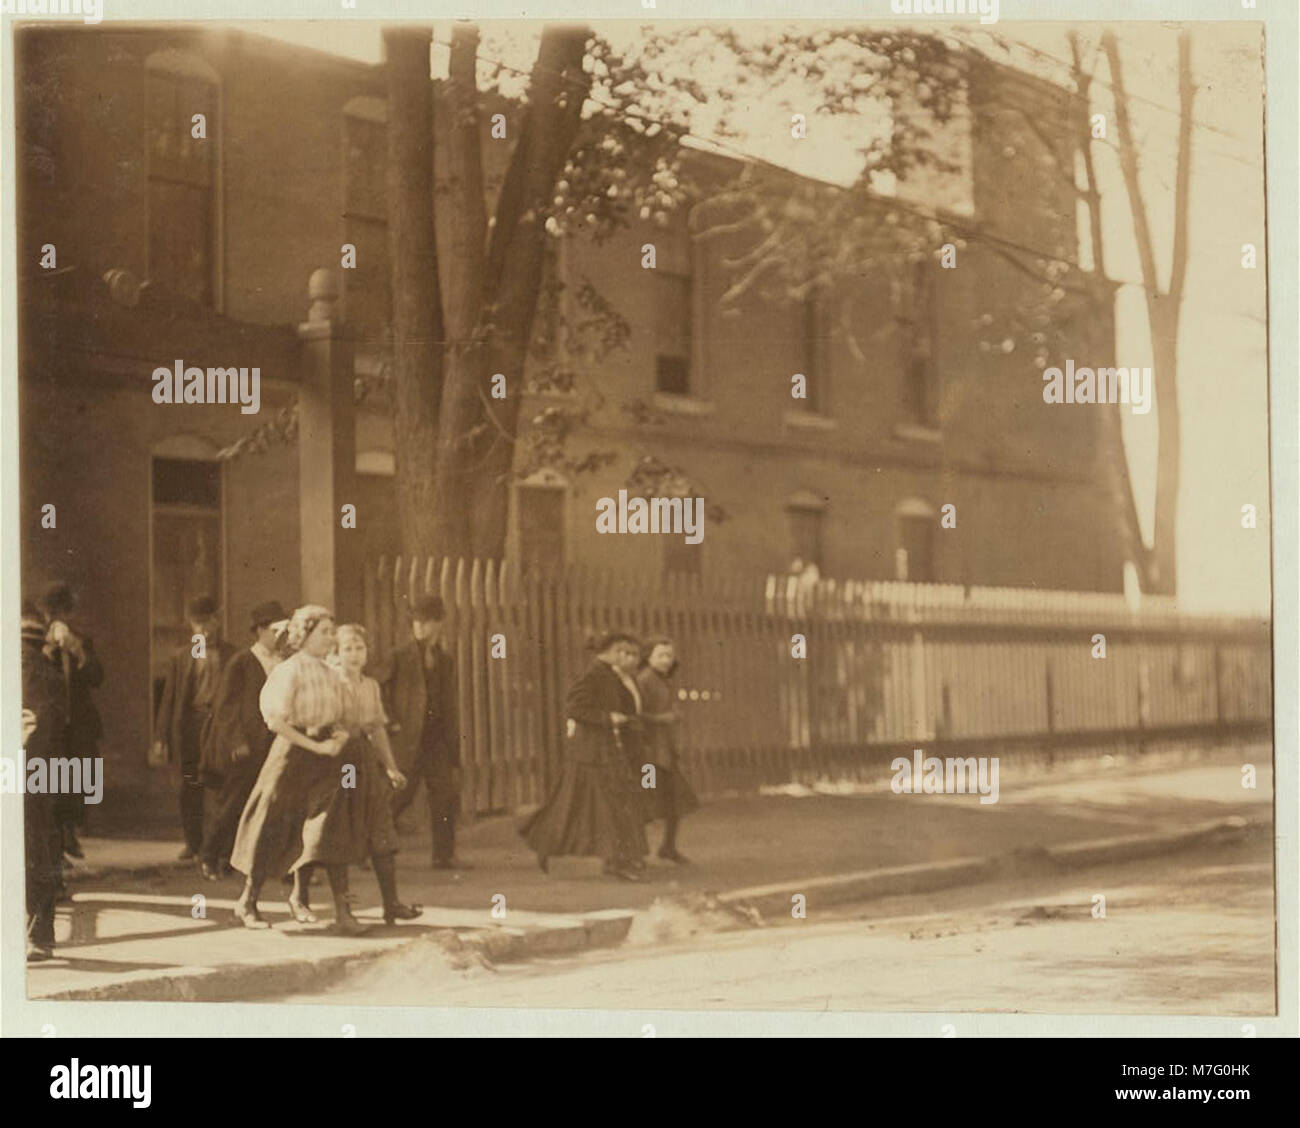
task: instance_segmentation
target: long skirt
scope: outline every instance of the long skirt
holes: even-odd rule
[[[302,851],[293,868],[308,864],[338,865],[357,864],[374,855],[392,854],[399,849],[399,841],[393,814],[393,789],[381,759],[370,740],[362,733],[351,738],[334,764],[331,786],[315,795],[316,805],[306,818],[302,830]]]
[[[536,811],[519,822],[518,831],[533,851],[541,857],[578,855],[600,857],[610,861],[624,862],[643,857],[649,851],[636,792],[636,778],[623,755],[612,748],[607,757],[598,762],[569,758],[545,803]]]
[[[326,803],[339,773],[339,758],[323,756],[292,744],[283,736],[276,736],[240,818],[230,861],[232,868],[257,881],[278,877],[291,872],[303,850],[303,828],[308,816]]]
[[[655,762],[655,784],[653,788],[641,787],[642,816],[647,822],[674,816],[679,818],[699,808],[699,800],[689,782],[679,768]]]

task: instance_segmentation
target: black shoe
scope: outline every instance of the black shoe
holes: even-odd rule
[[[186,861],[195,859],[197,855],[196,851],[187,844],[178,855],[178,860]]]
[[[209,882],[216,882],[220,880],[220,876],[216,869],[209,863],[205,861],[200,863],[200,869],[202,877]]]
[[[75,831],[69,830],[64,833],[63,839],[62,852],[69,857],[79,860],[84,859],[84,851]]]
[[[52,946],[47,946],[30,941],[28,941],[26,948],[26,962],[31,963],[45,961],[54,958],[54,954]]]
[[[665,860],[681,865],[691,864],[689,859],[680,853],[675,849],[665,849],[661,848],[658,852],[658,857]]]
[[[383,918],[386,924],[390,925],[399,920],[411,920],[420,917],[423,911],[420,905],[406,905],[398,902],[385,907]]]

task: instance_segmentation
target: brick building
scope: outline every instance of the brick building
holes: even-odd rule
[[[210,590],[220,597],[228,637],[241,640],[248,609],[260,600],[322,598],[357,616],[361,560],[396,550],[391,420],[377,407],[351,404],[353,380],[382,370],[389,308],[382,69],[219,27],[27,28],[16,35],[19,171],[21,513],[25,591],[57,575],[75,583],[108,673],[99,697],[108,733],[109,789],[159,785],[161,773],[146,772],[152,672],[187,633],[182,614],[187,597]],[[517,483],[508,551],[515,559],[722,573],[784,570],[794,558],[815,562],[823,575],[1118,591],[1124,558],[1111,518],[1097,413],[1048,410],[1036,379],[979,346],[974,325],[1024,305],[1036,284],[1001,257],[972,243],[957,271],[922,262],[899,282],[874,277],[803,306],[756,298],[735,314],[720,310],[727,245],[691,238],[684,214],[668,228],[638,224],[605,244],[566,238],[553,257],[567,296],[588,279],[629,322],[628,346],[587,376],[605,400],[572,447],[618,455],[606,469],[567,481],[543,473]],[[1074,261],[1077,195],[1055,177],[1023,174],[1026,163],[1071,160],[1074,106],[1061,90],[977,60],[955,199],[970,223]],[[727,516],[693,548],[677,537],[607,537],[595,532],[596,499],[616,495],[635,460],[647,452],[683,470]],[[298,399],[304,418],[302,442],[223,462],[216,454],[252,426],[236,405],[156,405],[150,373],[175,363],[259,368],[262,419]],[[1080,326],[1080,354],[1100,363],[1114,352],[1111,324]],[[336,266],[344,243],[357,247],[357,270],[339,271],[339,294],[317,268]],[[356,504],[362,534],[351,539],[335,527],[339,501]],[[488,147],[487,191],[494,192],[507,150]],[[640,423],[621,406],[639,399],[660,419]],[[809,377],[809,399],[791,399],[791,374]],[[939,528],[943,505],[956,505],[957,529]],[[656,270],[640,268],[645,243],[657,244]],[[555,398],[550,392],[524,407],[524,421]],[[55,506],[54,528],[41,526],[45,505]]]

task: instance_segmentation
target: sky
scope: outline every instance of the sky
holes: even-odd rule
[[[1269,494],[1262,32],[1248,23],[1192,26],[1192,68],[1197,91],[1194,107],[1188,270],[1179,339],[1179,385],[1182,451],[1178,530],[1179,606],[1191,612],[1268,613],[1270,602]],[[1116,26],[1161,285],[1168,283],[1173,227],[1172,205],[1177,135],[1177,27],[1131,23]],[[1153,363],[1132,217],[1118,162],[1111,84],[1105,58],[1095,53],[1099,25],[1079,24],[1087,62],[1096,61],[1093,111],[1105,114],[1107,135],[1092,146],[1100,188],[1107,274],[1121,283],[1116,304],[1117,364],[1141,367]],[[851,180],[854,123],[842,120],[813,132],[791,160],[787,129],[739,142],[745,150],[827,180]],[[268,22],[255,28],[262,34],[369,62],[382,61],[379,24]],[[988,53],[1059,81],[1069,50],[1066,24],[1002,22],[990,29],[1018,45],[1010,59],[991,45]],[[1125,412],[1125,441],[1141,520],[1149,538],[1154,504],[1157,406],[1145,417]],[[484,53],[527,72],[535,50],[535,24],[483,25]],[[747,121],[789,121],[791,91],[777,90],[751,105]],[[597,26],[612,41],[632,42],[638,22]],[[709,78],[707,49],[692,62],[698,77]],[[1243,244],[1257,248],[1256,268],[1242,268]],[[435,44],[433,72],[445,71],[446,48]],[[1245,505],[1256,507],[1257,529],[1242,528]],[[708,111],[693,118],[701,135],[709,131]],[[963,24],[967,39],[980,45],[980,31]],[[449,36],[450,26],[435,26],[435,40]]]

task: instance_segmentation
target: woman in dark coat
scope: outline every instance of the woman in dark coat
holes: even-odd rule
[[[689,860],[676,850],[676,839],[680,818],[698,807],[699,803],[682,770],[678,740],[679,717],[674,707],[676,696],[669,681],[678,666],[673,641],[663,637],[650,640],[647,644],[645,663],[637,679],[642,701],[643,753],[655,769],[655,786],[642,791],[646,819],[664,819],[664,837],[658,852],[659,858],[685,865]]]
[[[421,907],[402,904],[397,895],[395,855],[400,846],[393,813],[393,791],[407,786],[407,779],[398,768],[386,734],[387,719],[378,682],[362,673],[368,654],[366,631],[360,625],[346,624],[337,628],[337,671],[342,707],[340,722],[350,736],[339,757],[340,766],[352,769],[346,778],[339,772],[324,803],[309,814],[303,828],[303,851],[293,867],[304,889],[312,866],[346,866],[370,859],[382,895],[384,921],[411,920],[421,915]],[[314,919],[308,908],[305,918]]]
[[[572,724],[562,772],[543,806],[520,823],[519,830],[545,872],[551,855],[579,855],[603,857],[607,874],[629,881],[644,880],[637,868],[648,851],[637,793],[638,780],[627,745],[635,739],[637,704],[632,674],[639,659],[639,646],[634,636],[612,631],[596,641],[594,661],[568,691],[565,712]]]
[[[278,602],[272,601],[253,608],[251,619],[255,639],[250,647],[237,653],[224,668],[203,737],[200,770],[210,800],[199,857],[203,877],[215,881],[228,866],[239,821],[274,738],[265,724],[260,707],[260,694],[269,673],[281,660],[276,640],[287,625],[285,612]]]

